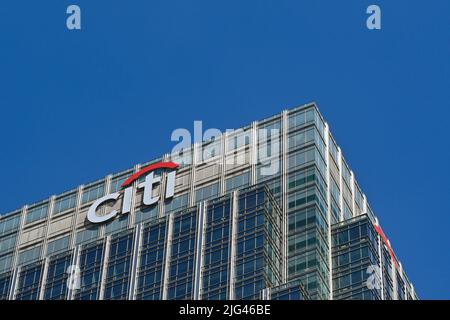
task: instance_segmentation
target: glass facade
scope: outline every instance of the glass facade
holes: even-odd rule
[[[127,232],[123,235],[117,235],[112,238],[109,249],[107,273],[106,277],[104,299],[107,300],[123,300],[128,298],[128,289],[130,278],[133,241],[133,232]]]
[[[40,292],[42,279],[43,263],[32,264],[21,269],[20,272],[18,283],[15,294],[15,300],[38,300],[40,297]]]
[[[165,264],[165,248],[168,223],[167,218],[162,218],[154,222],[152,222],[144,228],[143,235],[142,246],[140,250],[140,255],[139,274],[137,282],[136,298],[140,300],[158,300],[162,299],[163,288],[162,283]]]
[[[225,199],[221,199],[214,201],[208,206],[206,218],[204,250],[204,264],[202,272],[202,299],[213,300],[221,300],[229,298],[230,292],[229,288],[231,263],[230,262],[231,248],[230,243],[231,239],[232,221],[231,217],[232,197],[226,197]]]
[[[305,104],[208,141],[135,167],[10,213],[0,216],[0,299],[225,299],[417,299],[417,294],[391,247],[353,174],[315,104]],[[153,173],[160,183],[152,191],[152,196],[160,199],[152,206],[143,205],[143,190],[136,186],[146,178],[142,175],[132,187],[132,200],[129,214],[120,214],[124,181],[145,166],[161,161],[177,162],[173,196],[166,197],[164,189],[169,170],[158,169]],[[118,216],[103,224],[92,224],[85,217],[95,200],[114,192],[121,194],[117,203],[109,203],[98,207],[99,216],[118,209]],[[370,266],[379,266],[380,289],[372,290],[367,285],[370,276],[367,272]],[[69,287],[74,275],[80,280],[76,289]]]
[[[262,292],[261,299],[266,300],[309,300],[310,298],[308,294],[304,288],[301,281],[293,281],[273,288],[268,288]]]
[[[352,299],[375,300],[381,299],[381,295],[380,288],[369,289],[367,285],[368,278],[371,274],[367,272],[369,266],[375,266],[378,268],[380,264],[380,258],[378,255],[378,238],[372,223],[367,215],[362,215],[353,219],[334,225],[332,230],[333,256],[333,283],[334,297],[337,299]],[[379,275],[374,273],[372,276],[377,277],[374,282],[381,282]]]
[[[103,263],[104,258],[103,257],[105,243],[102,241],[99,242],[87,245],[82,247],[77,265],[79,266],[80,276],[80,286],[78,290],[76,290],[75,297],[76,300],[94,300],[99,299],[100,291],[100,286]]]
[[[9,296],[10,288],[11,290],[12,275],[9,273],[4,273],[0,278],[0,300],[7,300]]]
[[[281,281],[281,276],[282,262],[281,255],[282,241],[281,232],[282,222],[281,211],[269,192],[263,188],[260,188],[240,195],[238,201],[237,225],[236,244],[237,248],[236,253],[236,275],[234,287],[234,298],[248,300],[259,299],[262,289],[279,285]]]
[[[67,287],[68,279],[70,274],[67,271],[71,264],[72,266],[72,254],[63,254],[60,256],[51,257],[53,258],[48,262],[48,268],[46,281],[45,286],[44,299],[49,300],[63,300],[67,299],[68,291],[68,285]]]
[[[196,210],[188,210],[174,214],[172,226],[172,241],[169,245],[170,255],[170,263],[168,267],[167,292],[167,299],[193,299],[194,269],[195,258],[196,253],[195,249],[197,236],[197,214]]]

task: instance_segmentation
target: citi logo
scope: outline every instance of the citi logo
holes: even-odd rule
[[[176,171],[178,164],[171,162],[159,162],[145,167],[138,172],[129,177],[120,187],[124,188],[123,195],[123,199],[121,209],[121,214],[127,214],[131,212],[133,189],[132,183],[141,177],[145,176],[145,180],[137,185],[137,189],[143,189],[143,204],[147,206],[153,205],[159,201],[160,196],[152,197],[152,191],[154,186],[161,183],[161,177],[156,177],[153,172],[158,169],[166,169],[171,170],[167,175],[166,182],[165,199],[173,198],[175,185]],[[90,207],[87,214],[87,219],[92,223],[98,224],[112,219],[118,215],[118,211],[114,210],[104,215],[98,216],[97,211],[98,207],[104,204],[118,200],[122,192],[115,192],[98,199]]]

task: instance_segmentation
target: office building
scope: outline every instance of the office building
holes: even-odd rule
[[[278,114],[209,140],[120,172],[0,216],[0,299],[291,299],[418,299],[414,289],[361,189],[315,104],[310,103]]]

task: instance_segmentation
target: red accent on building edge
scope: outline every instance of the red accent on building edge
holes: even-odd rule
[[[376,231],[380,236],[383,241],[384,245],[386,246],[393,261],[397,269],[398,269],[398,264],[396,260],[395,256],[391,247],[386,236],[385,235],[380,226],[374,225],[374,227]],[[381,257],[380,258],[381,260]]]

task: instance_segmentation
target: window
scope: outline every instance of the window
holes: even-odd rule
[[[333,197],[331,200],[331,205],[332,221],[333,224],[339,222],[340,220],[340,211],[339,207]]]
[[[9,236],[4,238],[0,238],[0,254],[10,251],[15,247],[17,235],[15,234]]]
[[[270,179],[279,174],[281,169],[281,158],[277,156],[276,156],[269,159],[265,159],[264,161],[257,164],[257,181],[259,182]]]
[[[334,178],[332,178],[330,179],[331,183],[331,194],[334,199],[337,202],[335,203],[339,203],[340,199],[340,193],[339,188],[337,184],[334,180]]]
[[[140,264],[137,283],[137,292],[136,299],[141,300],[158,300],[162,299],[162,282],[165,245],[166,233],[166,220],[161,220],[159,223],[151,225],[145,228],[143,232],[143,238],[140,256]]]
[[[0,219],[0,235],[3,235],[8,233],[13,230],[18,228],[20,221],[20,215],[18,214],[13,216],[5,218],[4,217],[1,221]]]
[[[316,234],[315,230],[302,232],[304,233],[294,235],[289,237],[288,244],[288,249],[290,254],[295,253],[293,252],[298,252],[300,253],[312,248],[315,248],[316,244]]]
[[[372,210],[368,204],[367,207],[367,212],[366,212],[369,217],[370,215],[370,217],[374,222],[375,220],[375,216]]]
[[[344,216],[344,220],[350,219],[354,216],[353,215],[349,207],[346,202],[345,200],[344,203],[344,211],[343,209]]]
[[[116,192],[121,189],[122,184],[123,184],[131,173],[130,171],[129,173],[123,174],[119,176],[115,177],[111,180],[110,193],[112,193]]]
[[[189,147],[181,150],[173,150],[170,156],[171,160],[181,166],[188,165],[192,164],[192,155],[191,148]]]
[[[42,271],[43,267],[41,263],[40,265],[35,265],[28,267],[30,268],[25,268],[21,270],[18,282],[16,293],[16,300],[38,300],[39,296],[41,281]]]
[[[47,217],[48,209],[48,204],[43,204],[45,205],[40,205],[35,207],[28,210],[26,218],[26,222],[27,224],[30,223],[40,220],[46,217]]]
[[[347,274],[347,275],[340,277],[339,282],[341,288],[342,288],[346,287],[350,285],[350,274]]]
[[[165,201],[165,212],[166,214],[173,211],[177,211],[181,209],[186,207],[188,203],[189,194],[187,193],[182,195],[181,195]]]
[[[99,198],[103,196],[104,194],[104,184],[102,183],[86,188],[83,192],[82,203],[84,204],[90,202]]]
[[[159,206],[157,205],[155,206],[153,206],[145,208],[138,209],[135,214],[135,224],[138,224],[144,221],[147,221],[155,218],[158,216],[158,212]]]
[[[318,198],[317,189],[313,187],[314,188],[309,188],[305,190],[291,193],[288,197],[288,209],[291,210],[291,209],[305,205],[305,204],[317,201],[321,206],[322,207],[324,207],[323,203],[322,205],[323,200],[319,197]]]
[[[219,166],[218,164],[213,162],[212,164],[208,164],[208,165],[197,169],[196,174],[196,179],[197,183],[201,183],[198,181],[201,181],[213,178],[213,177],[218,175],[219,171]]]
[[[349,235],[350,241],[353,241],[359,238],[360,237],[359,228],[358,226],[354,226],[356,227],[352,227],[349,231]]]
[[[98,299],[99,290],[101,275],[103,256],[103,243],[98,243],[92,246],[85,247],[81,250],[80,259],[80,283],[81,285],[80,290],[76,291],[75,299],[80,300],[93,300]]]
[[[338,164],[338,153],[337,146],[334,140],[330,134],[329,137],[329,147],[330,153],[335,163]]]
[[[208,161],[208,160],[213,158],[222,154],[222,148],[221,139],[218,137],[213,137],[213,140],[206,142],[199,146],[198,155],[198,159],[200,163]]]
[[[290,134],[288,138],[288,149],[292,149],[303,146],[308,143],[313,142],[315,139],[315,128],[310,128],[306,130],[304,130]]]
[[[69,236],[65,236],[65,237],[55,240],[49,242],[48,244],[47,251],[47,255],[50,255],[61,252],[69,247]]]
[[[55,215],[73,208],[76,206],[76,201],[77,195],[78,194],[74,193],[73,194],[67,195],[63,197],[59,198],[58,197],[55,201],[53,212],[54,216]]]
[[[362,192],[359,187],[355,181],[355,202],[358,207],[362,210],[363,208],[363,197]]]
[[[243,131],[242,129],[237,129],[239,130],[234,131],[232,136],[230,136],[227,140],[227,149],[228,151],[232,151],[237,149],[243,146],[249,145],[250,143],[250,133],[247,129],[247,131]]]
[[[288,166],[290,170],[294,169],[295,168],[306,164],[315,160],[315,148],[309,148],[311,149],[301,151],[293,154],[289,155],[288,162]]]
[[[289,129],[291,129],[315,122],[320,131],[323,131],[323,123],[318,114],[314,108],[310,108],[310,109],[298,111],[298,112],[289,115],[288,122]]]
[[[278,132],[281,131],[281,123],[279,119],[277,119],[263,124],[259,124],[258,126],[258,130],[259,129],[267,130],[269,132],[269,136],[271,130],[277,130]]]
[[[316,146],[320,152],[323,158],[325,154],[325,145],[323,140],[321,136],[318,132],[316,128],[309,128],[309,129],[294,133],[289,136],[288,144],[288,148],[292,150],[292,149],[300,147],[310,143],[315,142]]]
[[[361,250],[359,249],[357,249],[350,252],[350,259],[352,263],[359,261],[361,258]]]
[[[338,244],[344,244],[348,242],[349,241],[348,230],[343,230],[345,231],[340,232],[338,236]]]
[[[317,211],[315,207],[308,207],[310,208],[305,208],[289,215],[289,231],[296,231],[313,226],[317,222],[320,228],[322,228],[322,233],[325,232],[326,224],[321,215]]]
[[[350,170],[344,159],[342,159],[342,174],[344,182],[346,183],[349,188],[351,188],[351,175]]]
[[[36,260],[40,258],[41,248],[41,246],[40,246],[29,249],[28,249],[19,253],[19,265],[22,265],[27,264]]]
[[[265,163],[274,157],[279,157],[281,145],[280,140],[280,135],[276,132],[272,132],[268,135],[264,137],[264,130],[260,134],[257,153],[258,163]]]
[[[171,261],[169,275],[169,279],[167,283],[168,291],[168,299],[192,299],[192,291],[193,275],[195,256],[196,228],[197,224],[196,218],[197,216],[196,210],[192,210],[175,216],[172,229],[173,235],[171,246]]]
[[[47,277],[45,285],[44,298],[46,300],[62,300],[66,299],[67,295],[67,286],[69,275],[67,271],[71,263],[71,254],[67,254],[63,256],[58,256],[50,260],[48,266]]]
[[[10,288],[12,277],[11,273],[3,275],[0,275],[0,300],[7,300],[8,298]]]
[[[294,114],[289,115],[288,121],[288,125],[290,129],[297,127],[302,126],[306,123],[305,116],[305,111],[301,111]]]
[[[345,253],[338,256],[339,267],[340,266],[346,265],[350,262],[349,258],[349,254],[347,253]]]
[[[218,183],[216,183],[211,185],[210,185],[197,189],[196,194],[196,202],[198,202],[217,196],[218,192]]]
[[[234,189],[237,189],[243,186],[245,186],[249,184],[249,172],[245,172],[245,173],[226,179],[226,192],[230,191]]]
[[[107,224],[105,230],[105,234],[107,235],[121,231],[127,229],[128,223],[128,215],[122,215],[117,218],[113,220]]]
[[[78,232],[76,236],[76,243],[77,245],[88,242],[89,241],[97,237],[98,235],[98,228],[94,228],[96,229],[89,229],[83,230]]]
[[[314,182],[316,182],[323,196],[326,197],[326,187],[325,182],[319,172],[314,168],[310,168],[295,172],[289,175],[288,180],[288,189],[302,189]]]
[[[0,257],[0,273],[1,273],[10,269],[11,265],[12,258],[12,254],[6,256]]]
[[[289,260],[288,266],[289,270],[289,274],[304,272],[306,269],[316,267],[317,265],[316,253],[315,252],[311,252],[304,255],[298,256],[296,256],[290,259]]]
[[[122,300],[127,298],[129,280],[131,263],[131,259],[133,243],[133,234],[129,234],[115,238],[114,237],[111,241],[108,264],[105,287],[104,300],[111,300],[115,299]]]

